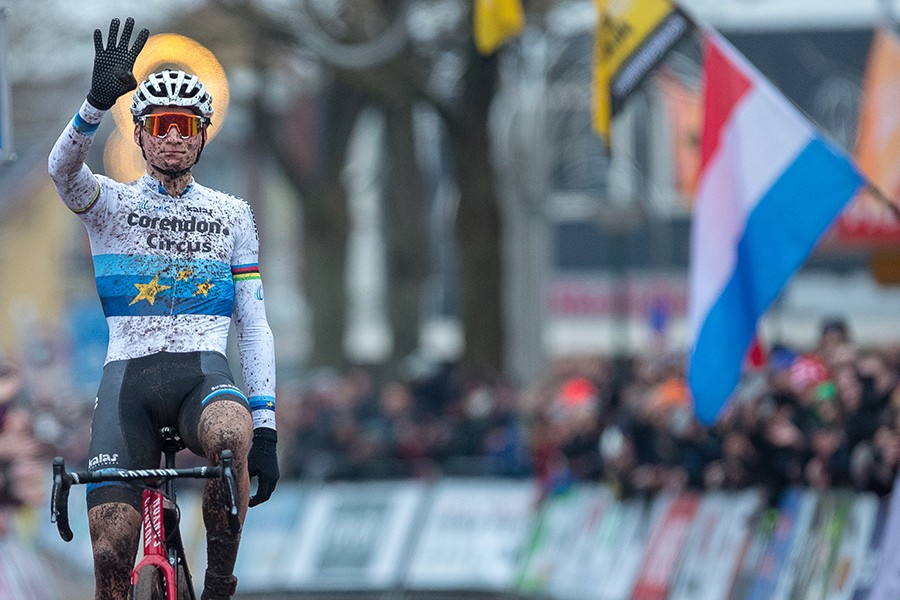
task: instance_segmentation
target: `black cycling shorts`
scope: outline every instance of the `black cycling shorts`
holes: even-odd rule
[[[208,404],[222,400],[239,402],[249,409],[249,404],[245,396],[236,385],[226,358],[217,352],[162,353],[143,357],[107,363],[103,371],[92,420],[88,470],[93,471],[109,468],[138,469],[159,467],[161,454],[161,427],[176,427],[187,448],[203,457],[198,431],[201,412]],[[138,484],[109,483],[89,485],[87,491],[87,508],[109,502],[125,502],[141,510],[141,490]]]

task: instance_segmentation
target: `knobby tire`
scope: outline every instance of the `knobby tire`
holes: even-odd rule
[[[132,589],[131,600],[168,600],[165,591],[164,579],[159,569],[152,566],[148,566],[141,569],[137,583]],[[178,578],[177,595],[177,600],[187,600],[191,597],[187,590],[187,584],[182,566],[178,565],[176,568]]]

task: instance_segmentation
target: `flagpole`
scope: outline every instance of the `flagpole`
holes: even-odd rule
[[[900,208],[895,204],[880,190],[872,183],[867,181],[866,186],[866,191],[873,195],[876,199],[890,209],[895,218],[900,219]]]

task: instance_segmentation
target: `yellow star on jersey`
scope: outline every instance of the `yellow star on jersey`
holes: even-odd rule
[[[160,292],[170,288],[172,286],[160,285],[158,281],[160,275],[156,275],[148,284],[133,284],[139,290],[139,294],[129,303],[129,306],[134,304],[141,300],[147,300],[152,306],[155,302],[156,295]]]
[[[193,271],[190,267],[188,267],[177,273],[175,281],[188,281],[190,277],[194,274]]]
[[[212,287],[215,287],[215,284],[210,283],[209,278],[203,283],[197,284],[197,288],[193,296],[201,295],[202,294],[205,298],[208,294],[208,293]]]

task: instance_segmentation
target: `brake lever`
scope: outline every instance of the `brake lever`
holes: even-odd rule
[[[51,496],[51,522],[56,523],[60,535],[63,540],[69,543],[73,538],[73,533],[70,527],[68,513],[68,499],[72,478],[65,470],[64,458],[59,456],[54,458],[53,465],[53,482]]]
[[[226,513],[230,530],[232,534],[238,534],[241,530],[241,525],[238,508],[236,483],[233,468],[233,454],[231,450],[226,449],[221,452],[221,459],[222,477],[226,491]]]

